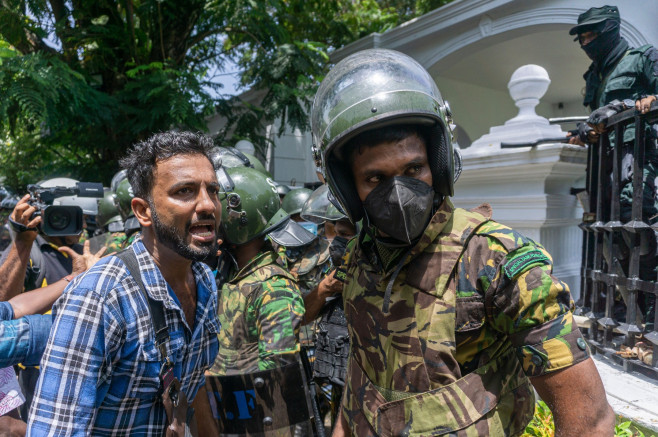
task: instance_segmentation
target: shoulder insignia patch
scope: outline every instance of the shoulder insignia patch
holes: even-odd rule
[[[550,264],[550,259],[539,250],[533,250],[525,253],[508,261],[504,266],[505,273],[508,278],[512,279],[521,273],[527,270],[531,265],[536,264],[540,265]]]

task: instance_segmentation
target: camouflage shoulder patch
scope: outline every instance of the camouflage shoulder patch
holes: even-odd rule
[[[537,265],[545,265],[551,263],[550,259],[539,249],[534,249],[523,253],[508,260],[504,266],[505,275],[510,279],[513,279],[522,273]]]

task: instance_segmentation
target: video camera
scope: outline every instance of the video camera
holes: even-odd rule
[[[60,197],[69,196],[75,196],[89,198],[102,198],[104,194],[102,183],[78,182],[74,188],[60,186],[52,187],[44,187],[37,185],[28,185],[28,190],[31,196],[29,203],[37,209],[32,218],[42,215],[41,231],[46,235],[51,236],[68,236],[77,235],[81,233],[83,229],[83,210],[78,206],[53,205],[54,200]]]

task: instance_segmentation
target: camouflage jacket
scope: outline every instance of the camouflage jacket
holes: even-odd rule
[[[218,308],[218,317],[223,330],[218,334],[219,350],[215,363],[209,372],[218,375],[240,374],[275,368],[286,361],[284,356],[299,352],[298,334],[304,313],[303,299],[292,275],[275,263],[276,255],[271,251],[265,251],[256,256],[229,281],[224,284],[219,295]]]
[[[386,435],[518,435],[533,415],[534,396],[526,376],[537,376],[575,364],[588,356],[586,346],[572,318],[573,301],[566,285],[551,275],[552,261],[543,247],[511,229],[490,220],[491,211],[487,204],[471,212],[454,208],[448,198],[441,206],[430,222],[420,240],[405,256],[400,272],[394,279],[388,314],[383,312],[384,292],[392,276],[390,271],[382,271],[374,253],[374,242],[364,234],[350,243],[346,256],[347,278],[343,295],[351,342],[346,395],[343,399],[343,413],[355,436]]]
[[[106,254],[116,253],[122,250],[131,243],[127,243],[128,239],[124,232],[115,232],[110,234],[110,236],[107,242],[107,249]],[[133,237],[131,241],[135,239]]]
[[[329,242],[323,238],[317,238],[312,243],[307,246],[291,249],[280,246],[278,250],[278,263],[290,272],[294,276],[303,296],[305,296],[313,290],[330,270],[331,266],[329,254]],[[300,336],[300,341],[303,347],[312,348],[315,342],[315,333],[317,329],[317,320],[316,320],[301,327]],[[314,354],[311,353],[309,358],[312,363],[314,360]]]

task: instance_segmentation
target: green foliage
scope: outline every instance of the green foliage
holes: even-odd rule
[[[552,413],[546,404],[540,400],[535,405],[535,413],[532,420],[527,426],[525,431],[522,437],[553,437],[555,434],[555,428]],[[618,415],[616,422],[614,433],[615,437],[657,437],[654,433],[649,432],[634,422],[627,420]]]
[[[553,437],[555,434],[555,430],[552,413],[544,401],[539,400],[535,405],[535,413],[531,421],[527,426],[525,431],[522,437]]]
[[[207,116],[217,113],[227,118],[228,124],[215,140],[220,144],[231,143],[247,137],[262,151],[268,142],[265,127],[277,121],[279,128],[308,129],[308,115],[313,94],[328,68],[330,52],[373,32],[383,32],[421,13],[442,4],[447,0],[185,0],[105,0],[85,1],[47,0],[0,0],[0,174],[12,188],[21,191],[26,184],[53,175],[108,182],[127,148],[155,132],[173,128],[205,130]],[[247,104],[238,97],[221,95],[222,85],[214,75],[224,73],[229,64],[240,68],[240,85],[258,97]]]

